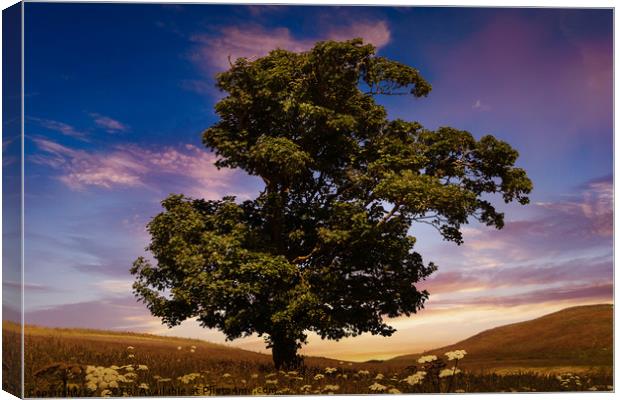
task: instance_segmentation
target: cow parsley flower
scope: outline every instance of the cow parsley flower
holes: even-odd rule
[[[427,356],[423,356],[418,359],[418,363],[423,364],[429,362],[431,362],[437,360],[437,356],[433,355],[425,355]]]
[[[331,374],[337,371],[337,368],[327,367],[325,369],[325,374]]]
[[[448,358],[448,360],[458,360],[464,358],[464,356],[468,353],[464,350],[456,350],[454,351],[450,351],[445,353],[445,354]]]
[[[419,371],[409,376],[402,380],[412,386],[416,385],[422,382],[424,379],[427,373],[424,371]]]
[[[461,370],[457,368],[457,369],[448,368],[450,369],[444,369],[440,372],[439,377],[442,378],[458,374],[462,371]]]
[[[378,392],[382,392],[386,390],[387,388],[387,386],[385,386],[377,382],[376,382],[369,386],[369,389],[372,391]]]
[[[319,373],[320,374],[316,374],[313,379],[317,381],[320,380],[324,379],[325,377],[324,375]]]

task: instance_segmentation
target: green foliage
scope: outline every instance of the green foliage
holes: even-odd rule
[[[461,226],[472,218],[501,229],[505,219],[484,196],[498,192],[506,203],[514,200],[526,205],[532,186],[524,170],[513,166],[519,154],[510,145],[489,135],[477,140],[468,132],[446,127],[431,131],[414,122],[387,120],[386,110],[375,102],[375,96],[409,94],[421,98],[432,90],[416,69],[376,55],[374,47],[357,39],[344,42],[318,42],[311,51],[296,53],[278,49],[254,61],[241,58],[217,77],[217,86],[228,95],[215,105],[220,120],[203,133],[203,143],[219,156],[216,166],[242,169],[263,179],[265,188],[256,199],[238,204],[232,196],[219,201],[192,200],[176,194],[163,201],[164,210],[147,225],[153,240],[148,248],[157,263],[140,258],[133,265],[135,294],[146,303],[152,313],[171,326],[194,316],[205,326],[222,330],[229,339],[256,333],[266,335],[276,357],[290,363],[309,330],[331,340],[364,333],[390,335],[395,331],[382,318],[409,315],[422,308],[429,293],[414,286],[437,269],[434,264],[424,264],[420,255],[413,250],[415,239],[408,233],[413,222],[424,222],[436,227],[446,240],[462,243]]]

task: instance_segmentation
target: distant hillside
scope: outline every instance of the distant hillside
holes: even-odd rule
[[[96,347],[99,354],[117,354],[128,346],[132,346],[152,354],[168,354],[176,352],[179,347],[187,349],[193,346],[200,350],[200,357],[206,357],[213,362],[256,362],[271,365],[272,361],[271,353],[261,353],[242,349],[229,345],[219,344],[197,339],[129,332],[76,328],[56,328],[33,325],[25,325],[24,331],[26,347],[26,353],[33,352],[34,348],[41,348],[53,345],[56,349],[67,346],[71,348],[65,353],[69,356],[74,356],[73,352],[80,354],[86,354]],[[306,363],[313,366],[334,365],[338,360],[322,357],[305,357]],[[3,321],[3,332],[5,337],[18,335],[19,331],[19,325],[8,321]],[[38,356],[46,362],[53,362],[62,361],[62,358],[55,358],[48,353],[49,358]],[[85,360],[94,364],[95,359]]]
[[[592,305],[572,307],[528,321],[506,325],[484,331],[460,342],[424,353],[442,355],[449,350],[464,349],[469,353],[462,361],[462,365],[471,369],[509,367],[582,366],[613,366],[613,306],[609,304]],[[385,362],[394,365],[415,363],[420,354],[403,355]]]

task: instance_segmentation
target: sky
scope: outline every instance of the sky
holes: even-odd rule
[[[258,57],[277,47],[295,51],[307,50],[318,40],[360,37],[376,46],[379,54],[416,67],[434,87],[428,98],[417,99],[398,96],[380,100],[390,117],[418,121],[428,128],[451,126],[472,132],[476,138],[488,133],[507,141],[521,153],[517,165],[526,169],[534,185],[529,206],[497,204],[506,214],[506,227],[500,231],[474,224],[464,227],[464,245],[445,242],[431,227],[414,225],[411,230],[418,239],[416,248],[426,260],[435,262],[440,269],[419,286],[431,292],[426,308],[415,316],[390,320],[398,332],[389,339],[367,335],[329,343],[312,336],[302,352],[351,360],[390,357],[449,344],[495,326],[530,319],[570,306],[613,302],[613,217],[612,10],[559,9],[279,6],[252,6],[25,3],[25,320],[32,324],[126,330],[194,337],[223,343],[223,335],[188,321],[169,331],[131,295],[130,263],[143,253],[149,239],[144,225],[161,210],[159,202],[172,192],[211,199],[233,194],[240,199],[252,198],[261,188],[261,181],[240,171],[213,167],[216,157],[200,144],[201,132],[217,121],[213,106],[223,95],[214,88],[214,74],[227,68],[229,57]],[[266,352],[262,338],[249,337],[230,344]],[[4,290],[18,290],[17,282],[5,281]]]

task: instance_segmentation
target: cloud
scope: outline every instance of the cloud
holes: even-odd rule
[[[529,286],[556,286],[560,285],[567,286],[588,282],[593,283],[607,283],[613,281],[613,261],[609,255],[600,257],[586,257],[551,263],[546,263],[539,260],[534,260],[530,263],[519,264],[515,266],[480,269],[474,267],[467,269],[440,271],[418,286],[428,290],[432,296],[436,295],[478,292],[506,288],[523,288]]]
[[[534,146],[554,146],[555,151],[545,153],[544,163],[549,163],[549,157],[558,155],[561,148],[573,154],[571,146],[582,146],[575,138],[586,136],[590,147],[595,141],[594,136],[611,140],[613,127],[613,45],[611,33],[593,36],[578,14],[573,15],[578,32],[571,37],[565,37],[553,19],[545,18],[530,18],[517,11],[502,13],[482,24],[476,30],[440,47],[431,41],[421,46],[435,75],[433,82],[433,101],[442,105],[441,109],[429,110],[425,117],[439,120],[479,121],[479,115],[472,115],[472,110],[484,111],[483,106],[492,104],[493,116],[483,120],[489,125],[500,127],[508,125],[510,129],[518,131],[524,144],[520,149],[524,155]],[[472,106],[471,92],[476,95]],[[423,107],[418,113],[426,111]]]
[[[103,115],[96,113],[91,113],[89,114],[94,120],[95,124],[105,130],[109,133],[126,132],[129,130],[129,127],[119,121]]]
[[[180,87],[185,90],[196,93],[201,94],[215,93],[216,90],[214,86],[208,84],[207,82],[199,80],[181,80]]]
[[[444,304],[465,305],[473,302],[511,306],[517,303],[535,305],[544,302],[571,300],[577,302],[589,296],[596,299],[613,280],[613,188],[611,176],[592,180],[575,188],[574,193],[563,196],[554,201],[529,205],[529,218],[506,222],[504,229],[498,231],[478,225],[469,226],[464,229],[465,243],[456,249],[451,244],[443,243],[424,250],[422,254],[432,254],[440,270],[417,286],[430,292],[429,306]],[[531,290],[525,295],[517,293]]]
[[[54,291],[57,290],[47,285],[32,283],[25,282],[23,283],[15,281],[4,281],[2,284],[4,288],[16,289],[21,291],[23,287],[24,291],[40,291],[45,292]]]
[[[190,57],[198,66],[210,75],[215,70],[226,70],[229,66],[229,58],[232,62],[239,57],[254,58],[264,56],[270,51],[277,48],[298,52],[307,50],[320,40],[343,40],[361,37],[367,42],[374,44],[378,48],[383,48],[390,40],[390,31],[386,21],[358,21],[325,30],[325,33],[313,38],[295,38],[288,28],[281,27],[273,28],[266,28],[258,25],[230,26],[224,27],[216,34],[194,34],[191,39],[196,45]]]
[[[81,150],[74,150],[47,139],[35,138],[34,141],[45,154],[32,156],[31,160],[36,163],[49,166],[64,171],[59,179],[66,185],[72,189],[79,190],[87,186],[96,186],[110,189],[114,186],[139,186],[144,185],[142,177],[148,173],[147,166],[132,157],[129,153],[117,150],[107,153],[91,153]]]
[[[216,159],[215,155],[190,144],[182,146],[147,149],[133,144],[117,145],[111,149],[94,151],[75,150],[44,138],[35,138],[34,140],[41,153],[29,157],[32,162],[54,168],[61,172],[59,179],[72,190],[83,190],[89,187],[109,189],[128,187],[144,187],[163,190],[167,193],[177,190],[191,196],[207,198],[218,198],[225,194],[237,194],[241,196],[245,193],[243,189],[233,187],[236,178],[242,177],[239,171],[227,169],[218,169],[213,165]]]
[[[46,129],[61,133],[63,135],[77,139],[85,141],[87,140],[87,134],[66,123],[54,120],[34,117],[27,117],[27,121],[28,120],[35,122],[40,126]]]
[[[472,109],[480,111],[488,111],[492,108],[489,105],[482,103],[480,99],[477,99],[473,105],[472,104]]]
[[[471,227],[467,229],[465,236],[464,252],[470,254],[479,260],[484,255],[496,260],[496,265],[487,265],[493,267],[507,260],[526,261],[545,256],[559,256],[575,253],[580,254],[590,249],[610,249],[613,237],[613,183],[610,176],[588,182],[576,188],[574,193],[563,196],[555,201],[534,203],[528,207],[533,216],[527,219],[507,221],[504,228],[498,231],[484,227]]]
[[[502,307],[513,307],[523,305],[535,305],[546,303],[568,301],[584,303],[589,302],[610,302],[613,298],[613,283],[589,284],[555,288],[547,288],[543,290],[534,290],[513,295],[503,296],[483,296],[466,299],[450,300],[438,300],[432,303],[434,306],[468,305]]]
[[[160,324],[156,319],[150,316],[148,310],[132,296],[106,299],[53,306],[25,312],[25,320],[27,324],[34,324],[52,327],[75,327],[112,330],[129,330],[137,332],[151,329],[154,323]]]
[[[95,286],[99,289],[109,294],[116,295],[125,295],[132,292],[132,280],[126,280],[112,279],[110,280],[106,280],[100,281],[95,283]]]

